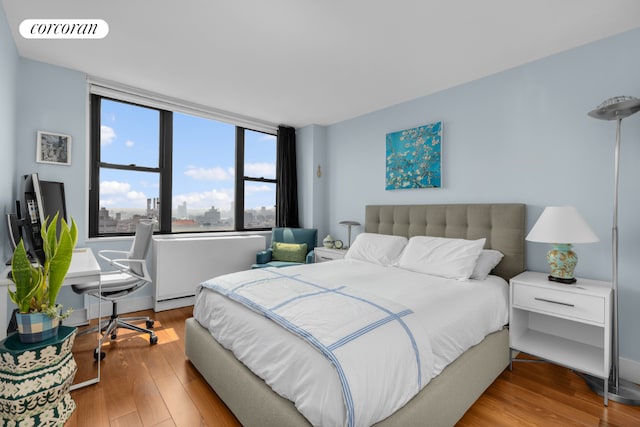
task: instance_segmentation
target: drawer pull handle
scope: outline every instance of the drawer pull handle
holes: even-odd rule
[[[573,304],[556,301],[551,300],[542,298],[534,297],[535,300],[540,301],[551,303],[555,304],[562,305],[570,307],[574,307],[575,305]]]

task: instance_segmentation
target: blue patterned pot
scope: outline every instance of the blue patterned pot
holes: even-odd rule
[[[19,337],[21,342],[26,343],[37,343],[57,336],[59,322],[59,318],[52,318],[43,313],[26,313],[28,314],[17,313],[16,316]]]

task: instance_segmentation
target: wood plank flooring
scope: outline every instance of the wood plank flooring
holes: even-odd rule
[[[65,427],[134,426],[155,426],[159,427],[180,426],[190,427],[205,426],[239,426],[240,424],[184,356],[184,322],[192,313],[192,306],[158,313],[150,311],[134,315],[151,315],[156,321],[157,345],[150,347],[147,336],[130,331],[121,331],[119,339],[104,348],[107,356],[101,363],[101,383],[71,392],[77,408]],[[598,426],[621,427],[640,426],[640,408],[610,402],[609,407],[604,407],[601,398],[590,391],[581,379],[568,369],[545,363],[514,363],[514,371],[505,370],[458,423],[458,427],[483,426]],[[73,354],[81,358],[81,351],[91,351],[90,336],[77,338]],[[87,375],[86,369],[92,365],[80,362],[78,376]]]

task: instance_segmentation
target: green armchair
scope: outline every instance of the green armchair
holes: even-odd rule
[[[265,250],[258,252],[256,256],[256,262],[251,268],[278,267],[284,267],[288,266],[314,262],[314,249],[317,245],[317,229],[313,228],[289,228],[277,227],[272,229],[271,247]],[[277,245],[280,243],[289,244],[294,245]],[[291,260],[296,257],[296,261]],[[300,252],[304,250],[304,253]]]

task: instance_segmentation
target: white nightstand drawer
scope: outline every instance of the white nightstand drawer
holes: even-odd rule
[[[322,262],[334,260],[343,259],[347,251],[343,249],[328,248],[322,247],[318,247],[314,249],[315,257],[315,262]]]
[[[600,297],[556,290],[544,289],[533,286],[519,285],[513,289],[513,302],[514,306],[537,311],[549,313],[563,317],[573,318],[586,320],[591,322],[604,323],[605,319],[605,308],[604,299]]]

